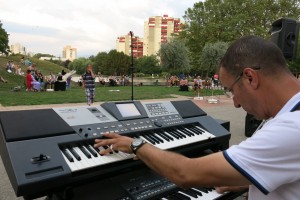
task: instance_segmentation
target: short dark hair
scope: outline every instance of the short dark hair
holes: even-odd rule
[[[269,41],[257,36],[245,36],[232,43],[226,52],[220,63],[219,68],[223,67],[226,71],[234,76],[238,76],[244,68],[249,67],[259,67],[263,73],[268,74],[272,73],[273,74],[279,73],[283,71],[289,71],[287,64],[282,52],[275,43]]]

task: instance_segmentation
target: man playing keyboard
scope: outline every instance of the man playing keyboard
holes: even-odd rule
[[[111,147],[101,151],[100,154],[107,154],[112,151],[121,151],[127,153],[133,153],[141,160],[152,169],[181,187],[214,186],[220,186],[219,191],[225,191],[242,187],[249,187],[249,199],[256,200],[268,199],[273,200],[283,199],[294,200],[299,199],[300,195],[300,110],[300,83],[289,70],[282,52],[274,43],[255,36],[246,36],[234,42],[229,48],[220,63],[219,70],[219,77],[228,94],[233,98],[234,106],[238,108],[242,107],[246,112],[252,114],[258,119],[267,121],[254,135],[238,145],[232,146],[225,151],[198,158],[188,158],[176,153],[162,150],[140,139],[135,139],[115,134],[105,134],[106,139],[96,139],[94,147],[109,146]]]

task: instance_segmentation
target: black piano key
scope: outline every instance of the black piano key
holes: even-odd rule
[[[174,138],[170,136],[163,131],[158,131],[157,133],[163,137],[165,137],[169,139],[169,140],[166,141],[172,140],[173,142]]]
[[[177,134],[173,132],[168,130],[167,132],[166,130],[166,132],[178,140],[182,138]]]
[[[68,149],[76,159],[76,160],[80,161],[81,159],[81,158],[77,153],[72,147],[68,147]]]
[[[202,196],[202,193],[199,191],[193,188],[188,189],[191,190],[198,194],[198,196]]]
[[[195,130],[196,129],[202,133],[204,133],[205,132],[201,126],[195,126]]]
[[[92,145],[91,145],[96,152],[99,153],[100,151],[100,149],[98,148],[96,148]]]
[[[203,133],[196,128],[189,128],[187,129],[198,135],[201,135]]]
[[[165,141],[163,140],[159,137],[153,133],[151,133],[151,136],[155,138],[155,139],[159,141],[159,143],[163,143]]]
[[[86,157],[90,159],[91,158],[91,154],[82,146],[80,145],[78,146],[79,148],[83,153]]]
[[[66,157],[70,162],[74,162],[74,160],[72,156],[70,155],[68,151],[67,152],[65,148],[64,148],[62,149],[61,150]]]
[[[185,127],[184,130],[193,134],[194,135],[199,135],[202,133],[197,130],[196,129],[194,126],[188,126],[190,127]]]
[[[143,135],[144,138],[148,140],[148,141],[154,145],[157,143],[152,139],[152,138],[147,135]]]
[[[180,130],[184,132],[188,132],[187,133],[195,135],[195,134],[199,135],[199,133],[196,133],[192,128],[194,127],[191,125],[186,125],[182,126]]]
[[[105,149],[109,149],[111,147],[107,146],[101,146]],[[113,154],[113,152],[111,151],[108,153]]]
[[[212,187],[203,187],[206,189],[211,192],[216,189]]]
[[[156,137],[161,141],[159,142],[164,143],[166,140],[165,138],[160,135],[156,133],[155,132],[155,137]],[[169,140],[167,140],[167,141],[168,141]]]
[[[209,192],[206,188],[200,187],[199,188],[195,188],[197,189],[201,191],[201,192],[208,193]]]
[[[169,137],[162,133],[155,133],[162,138],[167,141],[170,141],[171,139]]]
[[[193,133],[188,131],[183,127],[179,129],[181,131],[185,134],[190,137],[194,136],[194,134]]]
[[[158,144],[160,143],[160,140],[155,136],[151,134],[146,134],[150,137]]]
[[[184,132],[182,127],[177,127],[175,131],[179,133],[183,134],[189,137],[193,136],[192,135],[191,133],[187,132],[186,134],[185,130]]]
[[[173,194],[174,195],[170,195],[166,197],[168,200],[182,200],[176,196]]]
[[[98,152],[95,152],[93,147],[88,144],[84,145],[86,148],[91,154],[92,155],[95,157],[99,156],[98,155]]]
[[[194,191],[189,189],[184,189],[186,190],[180,191],[183,193],[193,197],[196,198],[199,196],[201,195],[199,195],[195,192]]]
[[[164,143],[165,141],[165,139],[163,138],[158,134],[154,132],[151,132],[151,135],[159,141],[159,143]]]
[[[196,127],[190,127],[191,128],[188,128],[194,132],[199,135],[205,132],[201,130]]]
[[[174,196],[181,200],[191,200],[191,198],[180,193],[175,193]]]
[[[175,134],[176,134],[181,138],[186,138],[186,135],[182,134],[182,133],[177,131],[177,129],[171,130],[173,129],[168,129]]]

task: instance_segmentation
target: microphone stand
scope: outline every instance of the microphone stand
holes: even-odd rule
[[[131,41],[131,68],[130,66],[131,70],[131,89],[132,89],[131,94],[131,98],[132,102],[134,100],[133,93],[133,71],[134,67],[133,60],[133,48],[132,41],[133,33],[134,32],[130,31]]]

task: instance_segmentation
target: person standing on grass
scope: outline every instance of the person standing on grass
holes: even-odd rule
[[[95,75],[92,69],[92,65],[90,64],[88,64],[86,68],[86,72],[82,77],[82,87],[85,88],[86,97],[87,101],[87,103],[89,106],[93,104],[95,95]]]

